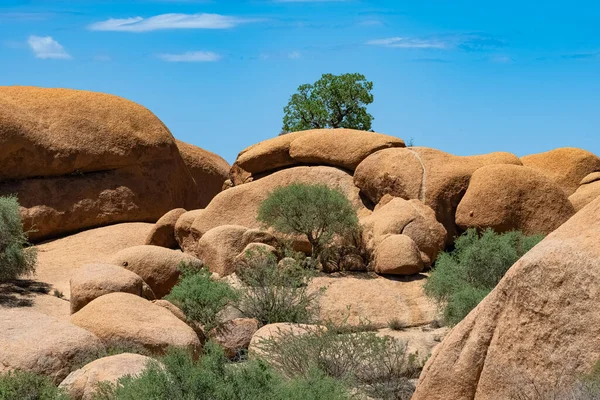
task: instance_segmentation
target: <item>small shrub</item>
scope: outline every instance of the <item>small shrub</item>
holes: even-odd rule
[[[394,318],[388,321],[388,327],[393,330],[398,331],[402,331],[406,329],[407,327],[406,323],[397,318]]]
[[[237,270],[237,274],[246,286],[238,291],[239,302],[238,307],[247,317],[255,318],[263,325],[280,322],[309,323],[313,321],[318,313],[317,294],[310,292],[307,286],[313,275],[313,271],[306,269],[298,262],[289,262],[283,268],[279,266],[274,255],[260,252],[247,254],[245,266]]]
[[[64,293],[61,291],[57,289],[54,289],[53,292],[53,296],[54,296],[60,299],[64,298]]]
[[[160,362],[151,362],[146,370],[137,377],[122,377],[116,384],[102,383],[99,388],[94,400],[135,400],[140,399],[173,400],[258,400],[266,399],[283,400],[340,400],[348,398],[346,390],[342,384],[317,372],[309,373],[307,378],[285,379],[265,363],[259,360],[235,364],[228,362],[222,350],[215,344],[208,342],[205,349],[205,354],[196,362],[189,353],[179,350],[171,350]]]
[[[444,321],[448,324],[453,325],[461,321],[498,283],[512,265],[543,238],[541,235],[528,236],[516,231],[498,234],[490,229],[485,230],[480,234],[474,229],[469,229],[455,241],[455,248],[453,252],[440,254],[425,286],[425,292],[439,303],[442,309]]]
[[[236,292],[226,283],[217,281],[211,278],[211,273],[205,269],[200,270],[189,267],[182,263],[179,268],[182,272],[178,283],[165,298],[170,301],[181,309],[189,320],[195,321],[205,326],[205,329],[210,329],[215,326],[217,313],[227,305],[235,301],[237,297]]]
[[[259,208],[257,219],[267,226],[272,228],[284,234],[296,234],[305,236],[312,247],[312,258],[317,259],[323,249],[331,242],[335,235],[345,236],[354,232],[358,229],[358,218],[350,202],[341,191],[319,184],[292,184],[287,186],[275,188],[261,204]]]
[[[415,356],[406,355],[406,345],[388,336],[379,337],[375,332],[365,332],[350,334],[338,334],[338,329],[320,326],[316,326],[311,330],[298,332],[281,330],[275,337],[262,340],[257,345],[260,354],[276,368],[280,370],[288,377],[307,377],[312,371],[317,370],[330,377],[340,380],[371,397],[382,399],[410,399],[415,387],[409,380],[418,376],[420,366]]]
[[[29,372],[19,371],[14,371],[4,374],[0,374],[0,399],[5,400],[68,400],[66,393],[55,386],[49,378]]]
[[[23,275],[34,273],[37,259],[37,253],[35,247],[29,247],[27,236],[23,231],[22,221],[19,212],[19,204],[16,197],[0,197],[0,282],[15,279]]]

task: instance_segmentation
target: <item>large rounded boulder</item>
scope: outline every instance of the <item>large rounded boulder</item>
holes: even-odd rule
[[[434,351],[421,374],[413,400],[476,400],[522,398],[539,398],[539,389],[563,389],[584,373],[588,373],[600,358],[600,289],[600,199],[596,199],[546,238],[514,264],[492,292],[455,327]]]
[[[199,207],[198,192],[201,182],[195,182],[182,157],[172,135],[162,122],[147,109],[133,102],[111,95],[77,90],[11,86],[0,88],[0,195],[15,194],[19,197],[26,230],[30,230],[30,238],[35,241],[90,228],[121,222],[154,222],[169,210],[179,207],[193,208]]]
[[[151,245],[169,248],[172,249],[176,249],[178,245],[175,235],[175,227],[178,220],[183,214],[187,212],[184,208],[178,208],[168,212],[159,219],[152,230],[148,235],[145,242],[146,245]]]
[[[484,228],[489,227],[498,232],[504,232],[514,230],[519,230],[526,234],[548,234],[557,228],[575,213],[574,208],[559,185],[536,170],[527,167],[510,165],[491,165],[480,168],[473,174],[468,189],[456,210],[456,223],[463,229],[472,228]]]
[[[107,347],[130,347],[148,350],[156,354],[164,354],[168,348],[173,347],[189,349],[196,354],[200,352],[202,346],[196,332],[184,322],[167,309],[142,298],[128,293],[111,293],[95,299],[79,311],[70,317],[72,323],[93,333],[102,340]]]
[[[13,308],[15,309],[0,309],[0,374],[12,370],[20,370],[32,372],[50,377],[57,385],[78,365],[93,357],[104,354],[106,350],[101,340],[91,332],[69,323],[32,310]]]
[[[575,192],[579,186],[581,180],[591,173],[600,171],[600,158],[591,152],[577,148],[559,148],[547,152],[525,156],[521,158],[523,165],[537,170],[558,184],[565,192],[569,196]]]

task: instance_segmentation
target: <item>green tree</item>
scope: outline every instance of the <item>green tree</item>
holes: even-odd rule
[[[313,84],[304,84],[298,87],[297,93],[293,94],[288,104],[284,109],[282,134],[301,130],[327,128],[346,128],[362,130],[370,130],[373,118],[367,111],[366,106],[374,101],[371,92],[374,84],[367,80],[364,75],[356,73],[349,73],[340,75],[325,74]]]
[[[19,211],[19,204],[16,197],[0,197],[0,282],[13,279],[25,274],[34,273],[37,257],[37,253],[35,248],[31,247],[27,247],[29,244],[27,236],[23,231],[22,223]]]
[[[455,241],[455,250],[449,253],[441,253],[436,260],[435,267],[431,273],[425,285],[425,292],[439,303],[443,311],[445,321],[451,325],[457,324],[491,292],[512,265],[543,238],[541,235],[525,236],[522,232],[515,231],[499,234],[488,228],[480,234],[474,229],[469,229]]]
[[[305,236],[312,247],[312,257],[316,259],[327,244],[329,244],[336,234],[343,236],[354,233],[358,230],[358,218],[350,202],[343,193],[336,189],[332,189],[323,184],[295,184],[276,188],[260,205],[257,218],[264,224],[284,234],[297,234]]]

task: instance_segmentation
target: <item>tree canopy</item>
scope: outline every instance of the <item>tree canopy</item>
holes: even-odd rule
[[[367,80],[364,75],[356,73],[349,73],[340,75],[325,74],[313,84],[304,84],[298,87],[297,93],[293,94],[284,110],[282,134],[302,130],[328,128],[345,128],[363,130],[370,130],[373,119],[372,115],[367,112],[366,106],[374,101],[371,92],[374,84]]]

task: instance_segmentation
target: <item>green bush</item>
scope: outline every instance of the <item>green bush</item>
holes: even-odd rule
[[[236,293],[227,283],[217,281],[211,278],[211,273],[205,269],[200,270],[189,267],[182,263],[179,267],[181,271],[181,275],[179,281],[165,298],[170,301],[181,309],[189,320],[195,321],[205,326],[206,331],[215,326],[217,313],[227,305],[235,301],[237,297]]]
[[[0,197],[0,282],[15,279],[22,275],[34,273],[37,259],[37,253],[35,247],[29,247],[27,236],[23,231],[22,221],[19,212],[19,204],[16,197]]]
[[[239,300],[238,307],[247,317],[255,318],[263,325],[280,322],[309,323],[313,321],[318,313],[317,294],[310,292],[307,286],[313,275],[313,271],[305,268],[297,261],[287,263],[280,267],[274,255],[262,252],[246,254],[246,262],[243,267],[237,269],[237,274],[245,285],[238,293]]]
[[[449,253],[444,252],[439,255],[434,268],[425,285],[425,292],[439,303],[442,309],[445,322],[451,325],[457,324],[495,287],[512,265],[543,238],[541,235],[526,236],[520,232],[516,231],[498,234],[490,229],[485,230],[480,234],[474,229],[469,229],[455,241],[455,250]]]
[[[260,205],[257,219],[267,226],[285,234],[304,235],[312,247],[312,256],[315,260],[320,254],[324,247],[330,243],[335,235],[345,236],[358,231],[358,218],[350,202],[342,192],[321,184],[302,184],[298,183],[276,188]]]
[[[417,377],[422,366],[415,355],[406,355],[406,344],[388,336],[377,336],[377,332],[339,333],[339,326],[315,326],[311,329],[298,331],[280,330],[276,336],[259,341],[257,345],[258,353],[273,366],[290,378],[301,377],[306,378],[315,370],[337,380],[341,381],[372,398],[385,399],[410,399],[415,388],[410,379]]]
[[[341,383],[316,372],[308,374],[306,378],[287,380],[259,359],[236,364],[229,362],[220,348],[209,341],[205,349],[205,355],[195,362],[187,352],[179,350],[172,350],[161,360],[161,364],[152,361],[144,372],[137,377],[123,377],[115,384],[101,383],[94,400],[135,400],[139,399],[166,400],[261,400],[265,399],[282,400],[340,400],[348,398],[345,388]]]
[[[67,395],[53,384],[50,378],[29,372],[13,371],[6,374],[0,374],[0,400],[68,400]]]

